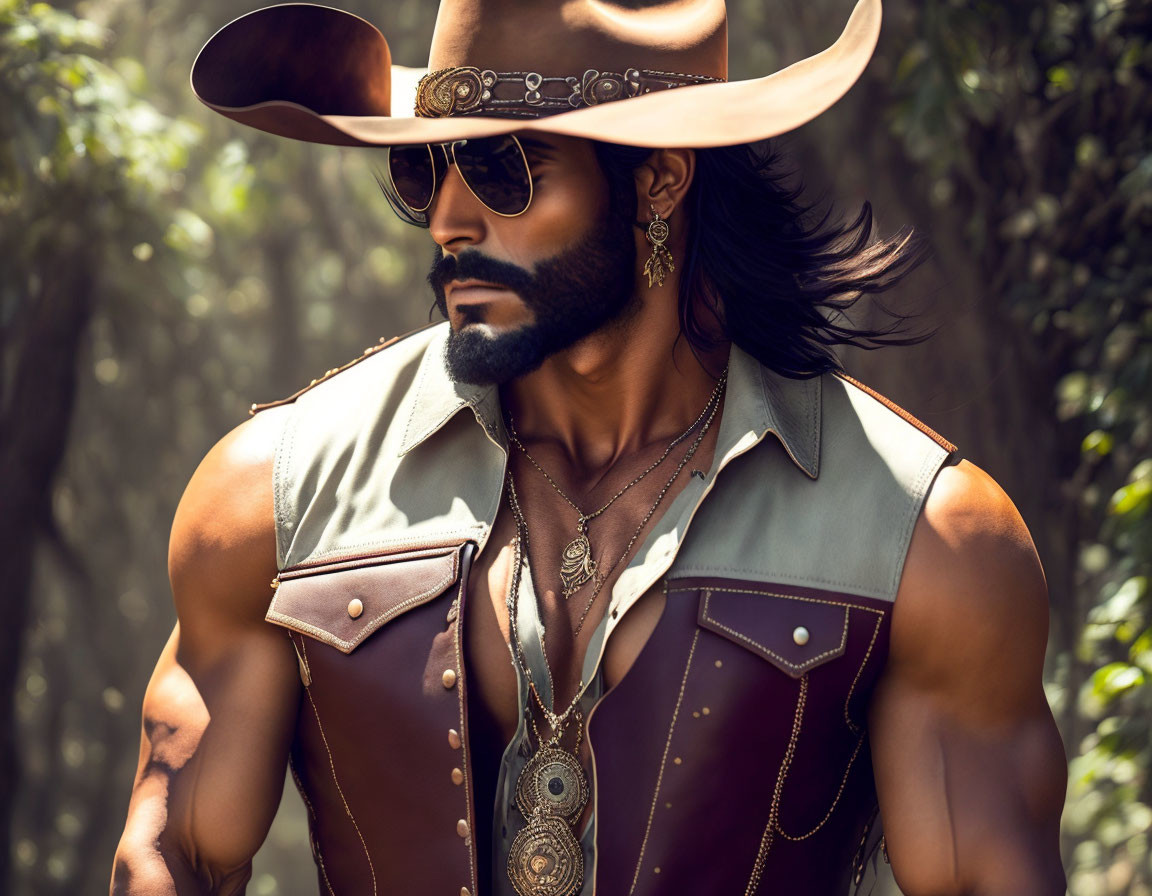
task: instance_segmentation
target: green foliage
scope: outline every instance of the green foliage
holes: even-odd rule
[[[1148,249],[1152,210],[1152,31],[1152,4],[1138,0],[1076,3],[1002,4],[931,0],[921,7],[916,39],[897,67],[903,97],[890,118],[908,153],[931,178],[938,207],[963,214],[979,266],[990,274],[989,288],[1004,296],[1006,318],[1030,337],[1040,369],[1054,381],[1052,403],[1069,448],[1060,488],[1076,509],[1081,544],[1077,586],[1085,623],[1073,662],[1062,664],[1052,691],[1069,695],[1074,716],[1064,726],[1078,754],[1074,756],[1066,824],[1069,839],[1081,841],[1071,854],[1071,888],[1074,893],[1147,892],[1152,885],[1149,845],[1152,832],[1152,731],[1152,596],[1148,584],[1152,568],[1152,264]]]
[[[78,356],[50,363],[75,366],[71,439],[51,499],[52,531],[36,553],[36,578],[15,701],[23,761],[12,842],[16,894],[93,892],[105,889],[134,771],[142,691],[173,622],[165,565],[168,530],[177,501],[196,464],[215,440],[245,419],[250,402],[288,395],[318,373],[359,354],[365,346],[424,322],[428,306],[422,282],[427,236],[403,227],[388,210],[372,179],[373,154],[290,143],[245,130],[203,109],[192,97],[186,77],[196,51],[213,29],[238,13],[230,2],[125,4],[92,0],[73,12],[46,4],[0,0],[0,331],[0,403],[11,394],[11,372],[23,365],[33,373],[51,357],[29,324],[50,308],[66,330],[85,333]],[[315,888],[302,812],[293,796],[262,857],[250,891],[270,895],[295,886]],[[388,9],[405,20],[415,46],[415,25],[430,29],[433,5],[403,0]],[[395,42],[398,56],[412,56],[403,39]],[[43,403],[72,397],[45,391]],[[64,288],[58,308],[47,303]]]

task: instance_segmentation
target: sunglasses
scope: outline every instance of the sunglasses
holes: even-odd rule
[[[448,143],[393,146],[387,148],[386,177],[377,172],[376,179],[393,209],[402,220],[424,228],[428,226],[427,214],[437,190],[451,165],[455,164],[462,179],[475,198],[491,211],[503,217],[516,217],[528,210],[533,194],[532,176],[523,146],[513,134],[461,140]]]

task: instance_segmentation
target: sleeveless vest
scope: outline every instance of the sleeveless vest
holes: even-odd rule
[[[868,702],[887,655],[889,619],[915,522],[935,475],[956,448],[892,403],[841,373],[799,380],[780,377],[734,346],[714,462],[666,507],[620,577],[584,661],[593,819],[585,834],[585,896],[655,896],[680,893],[845,894],[862,878],[867,849],[880,836],[866,725]],[[508,448],[496,389],[451,383],[443,367],[444,323],[375,349],[286,400],[294,406],[276,453],[274,486],[279,578],[266,620],[286,628],[298,655],[303,689],[290,766],[307,809],[321,892],[337,896],[407,892],[500,896],[509,891],[500,855],[516,832],[509,786],[526,760],[523,726],[504,754],[495,806],[476,806],[462,628],[470,565],[484,547],[501,499]],[[621,682],[603,694],[598,664],[618,622],[651,586],[666,590],[665,609],[652,635]],[[477,879],[476,813],[493,814],[494,881]],[[521,617],[523,631],[533,631],[534,617]]]

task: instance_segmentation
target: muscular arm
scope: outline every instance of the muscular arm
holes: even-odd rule
[[[875,778],[894,877],[906,896],[1063,896],[1066,884],[1058,852],[1059,821],[1065,793],[1066,763],[1061,741],[1042,689],[1041,674],[1047,637],[1048,611],[1046,583],[1031,538],[1011,501],[987,474],[967,462],[941,470],[915,529],[893,614],[889,661],[870,708]]]
[[[115,858],[111,891],[118,896],[216,894],[241,893],[250,874],[250,860],[265,837],[279,803],[300,688],[294,653],[282,631],[263,621],[277,569],[272,499],[272,455],[285,410],[265,411],[236,429],[211,450],[195,473],[176,511],[168,567],[179,621],[158,661],[144,699],[140,758],[126,825]]]

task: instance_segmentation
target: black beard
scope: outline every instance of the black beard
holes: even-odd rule
[[[532,273],[513,264],[489,258],[478,251],[466,251],[457,256],[440,254],[427,277],[436,297],[436,307],[447,317],[444,285],[452,279],[475,279],[501,285],[516,293],[535,316],[535,322],[494,337],[472,327],[450,330],[445,355],[449,375],[454,381],[482,385],[500,385],[536,370],[548,357],[607,327],[620,325],[639,309],[639,299],[634,292],[635,249],[631,214],[623,214],[615,201],[607,213],[577,245],[537,264]]]

